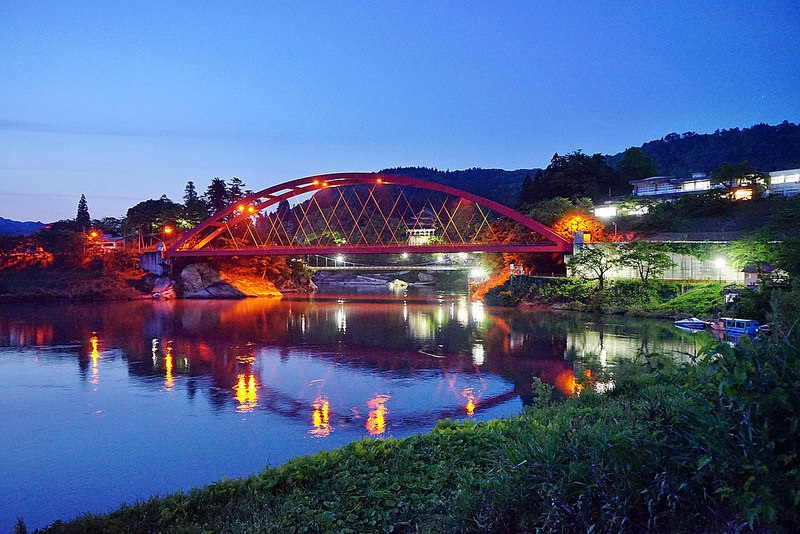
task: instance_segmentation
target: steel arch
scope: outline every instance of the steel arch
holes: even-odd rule
[[[407,186],[442,193],[473,202],[502,215],[539,234],[550,242],[545,244],[476,243],[459,243],[412,245],[355,245],[341,244],[330,247],[330,251],[367,254],[409,252],[429,253],[470,251],[477,252],[522,252],[567,253],[572,250],[572,244],[543,224],[501,204],[456,188],[420,179],[398,175],[379,173],[333,173],[300,178],[272,186],[252,194],[216,213],[185,234],[165,251],[165,257],[198,256],[268,255],[291,255],[321,253],[325,250],[319,245],[267,247],[224,249],[204,249],[206,245],[230,228],[259,212],[290,198],[323,189],[354,185],[372,185],[379,184]],[[247,205],[250,210],[238,210],[241,205]],[[210,229],[210,233],[200,238],[203,232]]]

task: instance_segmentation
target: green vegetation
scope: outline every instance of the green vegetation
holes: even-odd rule
[[[756,168],[763,171],[770,171],[800,167],[800,153],[796,150],[800,142],[800,125],[785,121],[776,125],[758,124],[748,128],[722,129],[710,134],[698,134],[694,132],[679,133],[670,133],[661,139],[644,143],[641,147],[642,152],[654,159],[662,175],[687,176],[693,172],[710,172],[726,161],[747,161]],[[607,158],[610,164],[616,166],[625,153],[619,153]]]
[[[606,280],[602,290],[597,280],[527,276],[516,276],[511,280],[489,290],[484,297],[484,304],[500,306],[516,306],[520,304],[540,305],[562,309],[608,313],[624,313],[657,317],[669,317],[690,315],[701,316],[710,316],[725,309],[723,294],[724,285],[716,282],[700,283],[676,282],[672,281]]]
[[[442,421],[431,433],[402,439],[362,440],[338,449],[296,459],[245,479],[225,480],[202,488],[130,505],[103,516],[87,515],[68,523],[56,522],[43,533],[115,532],[708,532],[758,531],[791,532],[800,524],[800,461],[795,448],[800,435],[800,368],[797,349],[786,343],[765,344],[723,345],[708,346],[698,364],[679,364],[658,355],[620,365],[607,376],[595,375],[579,384],[580,395],[561,403],[551,399],[552,388],[538,383],[538,403],[518,417],[486,423]],[[598,383],[606,386],[613,379],[613,390],[604,394],[596,393]]]
[[[85,256],[83,262],[76,264],[62,262],[19,269],[10,269],[0,270],[0,301],[33,300],[68,300],[77,301],[100,300],[130,300],[140,298],[153,287],[145,281],[145,273],[138,268],[138,255],[119,251]]]

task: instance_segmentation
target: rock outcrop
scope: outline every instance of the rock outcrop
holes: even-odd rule
[[[243,298],[247,295],[232,285],[221,280],[219,273],[207,264],[201,263],[192,264],[184,268],[181,273],[181,282],[183,290],[183,298]]]

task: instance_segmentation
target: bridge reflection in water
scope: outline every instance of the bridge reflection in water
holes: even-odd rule
[[[533,378],[537,376],[566,396],[579,392],[581,386],[574,367],[577,361],[579,378],[592,379],[592,367],[580,363],[591,359],[596,370],[609,364],[606,346],[629,355],[640,349],[658,348],[658,336],[621,334],[610,327],[573,316],[505,311],[487,312],[482,305],[459,298],[424,304],[404,297],[357,303],[335,297],[324,300],[250,300],[205,302],[160,302],[123,306],[115,318],[103,311],[101,325],[89,337],[92,385],[98,386],[100,343],[121,348],[133,374],[145,380],[161,375],[162,392],[184,392],[193,397],[203,386],[216,411],[231,405],[240,415],[263,411],[306,425],[308,436],[327,438],[338,427],[361,426],[368,436],[381,436],[395,428],[423,429],[444,418],[475,417],[516,400],[523,405],[531,403]],[[42,325],[31,332],[9,330],[3,335],[10,344],[51,336],[52,326]],[[424,400],[417,398],[420,389],[408,386],[416,381],[428,382]],[[671,343],[685,352],[693,350],[693,340]],[[82,369],[89,363],[79,357]]]
[[[560,395],[573,395],[581,388],[577,377],[594,379],[603,367],[641,350],[694,352],[697,341],[665,322],[592,317],[519,310],[488,310],[463,298],[416,299],[411,294],[388,298],[346,296],[300,300],[185,301],[76,304],[0,304],[0,368],[7,410],[0,420],[0,450],[12,451],[17,461],[6,463],[0,473],[0,524],[12,524],[20,514],[36,526],[87,511],[114,508],[122,502],[207,484],[224,476],[243,476],[291,457],[341,445],[365,436],[400,437],[430,429],[438,419],[470,417],[481,421],[515,414],[533,400],[534,377],[556,386]],[[41,487],[57,487],[70,480],[70,491],[41,494]]]

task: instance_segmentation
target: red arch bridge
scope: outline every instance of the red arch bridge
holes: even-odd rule
[[[437,253],[468,252],[539,253],[553,256],[571,252],[572,245],[548,227],[501,204],[455,188],[415,178],[381,173],[340,173],[306,177],[276,185],[251,194],[215,214],[185,234],[165,251],[166,257],[268,255]]]

